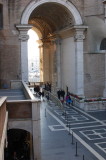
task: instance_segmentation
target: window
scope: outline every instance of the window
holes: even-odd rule
[[[4,28],[3,27],[3,6],[4,5],[0,4],[0,29]]]
[[[100,50],[106,50],[106,38],[104,38],[101,42],[100,46]]]

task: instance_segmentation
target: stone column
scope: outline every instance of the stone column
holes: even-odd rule
[[[61,39],[57,38],[59,39],[56,39],[55,43],[56,41],[56,56],[57,70],[57,87],[60,88],[62,87],[62,83],[61,70]]]
[[[27,42],[29,38],[28,33],[27,35],[28,30],[32,28],[32,25],[16,25],[16,27],[19,31],[20,35],[19,33],[19,40],[21,40],[21,74],[22,80],[28,82],[28,46]]]
[[[106,52],[105,54],[105,85],[103,93],[103,97],[106,97]]]
[[[43,62],[44,60],[43,66],[44,78],[44,82],[51,82],[52,80],[52,78],[50,77],[52,77],[51,64],[52,66],[51,61],[50,55],[51,57],[50,48],[50,42],[46,42],[46,40],[43,44]]]
[[[52,39],[51,40],[50,46],[51,50],[50,52],[51,56],[50,57],[52,65],[52,71],[51,69],[52,75],[52,92],[55,94],[57,91],[57,59],[56,55],[57,57],[56,50],[56,43],[54,38]]]
[[[43,62],[44,64],[43,59],[43,42],[40,40],[36,41],[39,43],[39,47],[40,59],[40,81],[43,82],[44,82],[44,78],[43,67]]]
[[[76,78],[75,76],[76,86],[76,94],[80,96],[84,96],[84,71],[83,67],[84,63],[83,56],[83,41],[85,38],[84,32],[85,28],[84,26],[82,29],[80,25],[79,27],[75,27],[75,74]]]

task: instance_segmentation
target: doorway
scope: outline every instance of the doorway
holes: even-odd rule
[[[25,160],[30,160],[30,133],[24,130],[20,129],[10,129],[10,131],[9,129],[7,133],[8,145],[8,149],[7,147],[8,153],[8,157],[5,157],[5,160],[11,159],[11,160],[16,158],[18,160],[18,159]]]

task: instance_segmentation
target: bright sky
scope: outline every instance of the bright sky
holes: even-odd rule
[[[28,31],[29,38],[28,43],[28,57],[29,61],[31,59],[37,59],[35,58],[39,59],[39,52],[38,43],[35,41],[39,40],[39,38],[36,32],[31,29]]]

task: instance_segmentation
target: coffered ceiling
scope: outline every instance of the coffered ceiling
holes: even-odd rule
[[[73,23],[73,18],[70,12],[63,6],[59,4],[55,3],[46,3],[36,8],[31,14],[29,20],[29,24],[34,24],[32,25],[39,29],[43,36],[43,37],[47,37],[50,34],[55,33],[53,32],[58,31],[68,26],[71,26]]]

